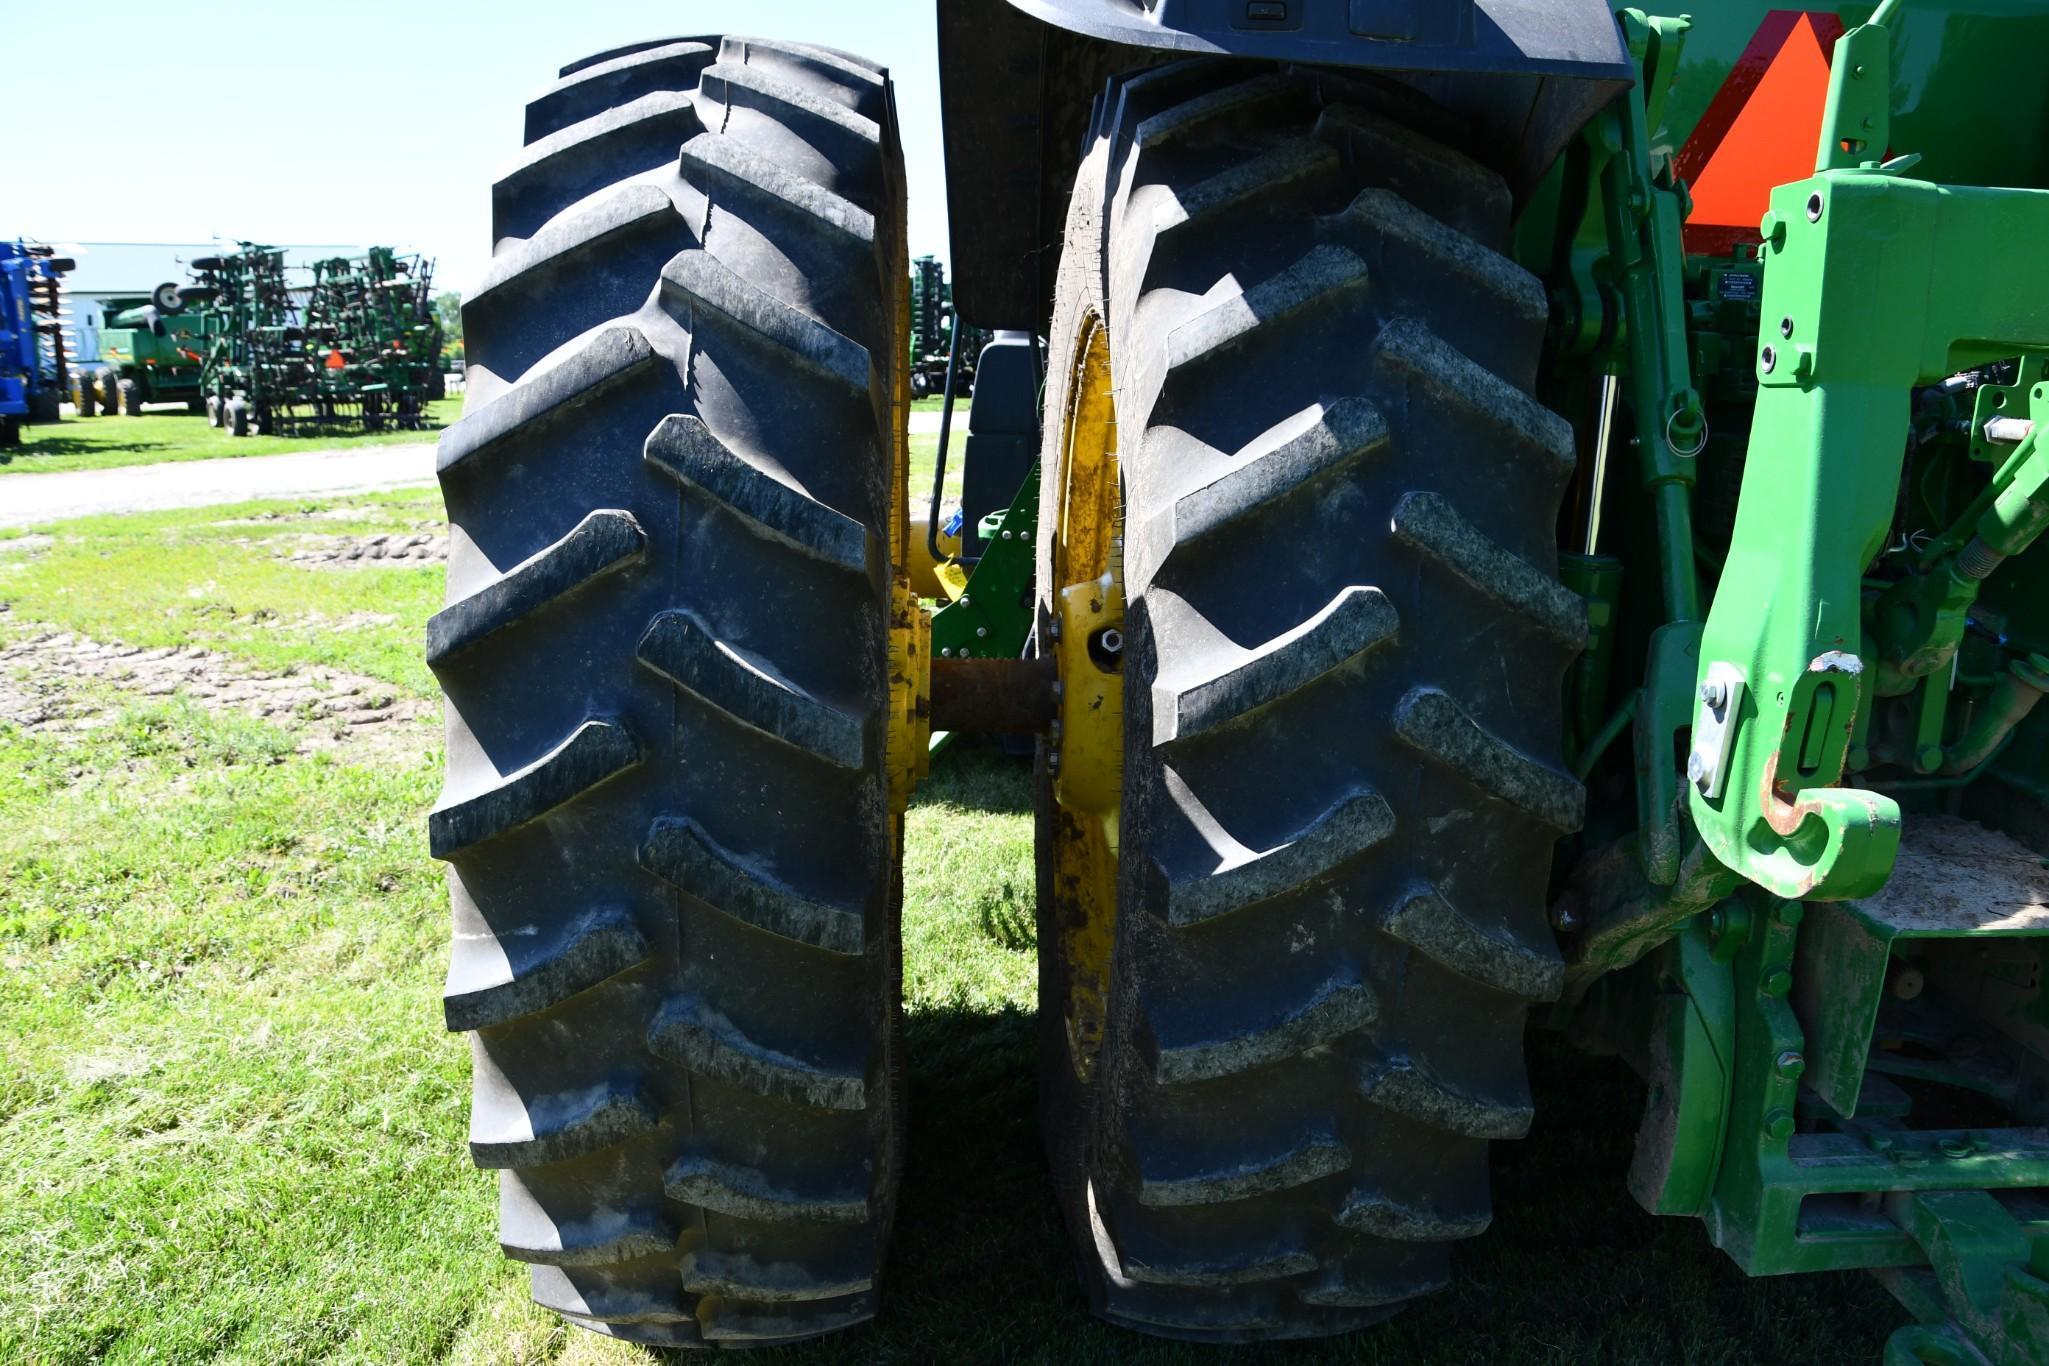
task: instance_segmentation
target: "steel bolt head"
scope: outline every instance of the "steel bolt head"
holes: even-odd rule
[[[1783,997],[1789,993],[1792,983],[1792,977],[1787,969],[1780,967],[1772,970],[1764,976],[1759,985],[1760,990],[1768,997]]]
[[[1795,1131],[1796,1123],[1792,1113],[1782,1108],[1771,1111],[1766,1117],[1765,1126],[1768,1136],[1775,1141],[1784,1141],[1790,1138]]]
[[[1790,1078],[1796,1078],[1804,1072],[1805,1066],[1804,1056],[1798,1051],[1789,1049],[1780,1053],[1775,1060],[1775,1067],[1780,1076]]]
[[[1686,770],[1688,780],[1693,783],[1698,784],[1704,781],[1707,775],[1707,766],[1705,761],[1698,752],[1691,752],[1688,756]]]
[[[1719,679],[1711,679],[1702,683],[1699,688],[1699,696],[1702,702],[1718,712],[1727,704],[1729,690],[1726,681]]]

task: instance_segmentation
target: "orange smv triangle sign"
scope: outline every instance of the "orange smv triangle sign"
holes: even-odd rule
[[[1686,250],[1691,254],[1727,255],[1739,242],[1759,242],[1759,225],[1774,187],[1811,176],[1827,98],[1830,58],[1844,25],[1833,15],[1774,10],[1766,17],[1677,157],[1675,171],[1689,185],[1694,207],[1684,229]]]

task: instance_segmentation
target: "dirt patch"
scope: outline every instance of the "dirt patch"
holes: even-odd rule
[[[0,536],[0,556],[28,555],[46,549],[55,543],[55,538],[47,534],[27,534],[16,536]]]
[[[370,747],[406,748],[420,743],[425,723],[437,713],[433,703],[405,697],[389,683],[325,666],[308,666],[280,676],[200,647],[141,647],[94,641],[52,629],[0,646],[0,720],[33,732],[80,733],[107,724],[107,698],[91,685],[107,685],[134,697],[182,697],[210,710],[235,711],[269,721],[298,737],[300,752],[348,750],[352,759]]]
[[[275,511],[253,516],[215,520],[210,525],[218,527],[263,527],[274,528],[282,524],[313,521],[356,521],[376,519],[384,509],[362,505],[349,505],[309,510]]]
[[[405,566],[446,562],[448,555],[447,538],[426,532],[381,534],[365,538],[301,537],[300,547],[289,556],[291,563],[313,568],[344,569],[386,566]],[[317,540],[318,544],[305,544]]]

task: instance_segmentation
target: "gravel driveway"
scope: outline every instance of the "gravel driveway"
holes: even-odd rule
[[[355,493],[433,483],[435,475],[434,444],[421,443],[169,463],[145,466],[40,474],[11,474],[0,480],[0,528],[17,528],[90,515],[160,510],[258,499]]]

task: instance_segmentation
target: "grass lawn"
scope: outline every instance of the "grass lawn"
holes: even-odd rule
[[[495,1249],[495,1182],[465,1155],[468,1049],[439,1024],[447,913],[440,869],[426,857],[423,817],[440,784],[440,736],[420,632],[441,591],[438,565],[322,570],[291,561],[303,548],[435,525],[439,500],[422,491],[314,503],[202,509],[68,524],[0,545],[0,1008],[0,1362],[625,1362],[650,1354],[563,1325],[527,1304],[524,1272]],[[961,743],[940,756],[910,815],[906,872],[906,984],[912,1120],[908,1172],[879,1320],[855,1333],[753,1358],[768,1363],[893,1362],[1869,1362],[1902,1316],[1873,1282],[1854,1276],[1747,1282],[1693,1223],[1642,1215],[1622,1188],[1641,1091],[1613,1061],[1584,1058],[1550,1034],[1532,1042],[1539,1121],[1529,1141],[1496,1150],[1496,1227],[1459,1251],[1460,1284],[1369,1334],[1322,1344],[1218,1351],[1153,1341],[1086,1318],[1039,1155],[1034,1109],[1031,825],[1026,771],[988,745]],[[151,691],[112,672],[66,674],[21,652],[51,630],[127,646],[200,647],[226,671],[349,673],[397,718],[357,732],[311,697],[263,718],[194,689]]]
[[[11,463],[0,464],[0,474],[77,470],[372,445],[432,442],[443,427],[460,417],[462,399],[457,397],[429,403],[426,430],[365,433],[350,427],[339,428],[332,434],[286,437],[232,437],[226,430],[209,427],[205,418],[169,406],[145,410],[141,415],[81,419],[70,415],[58,424],[25,427]]]
[[[909,437],[910,465],[909,486],[912,515],[922,515],[929,505],[937,457],[938,438],[936,434],[911,433]],[[962,495],[963,482],[961,473],[964,432],[956,430],[950,438],[946,487],[942,503],[957,503]]]

